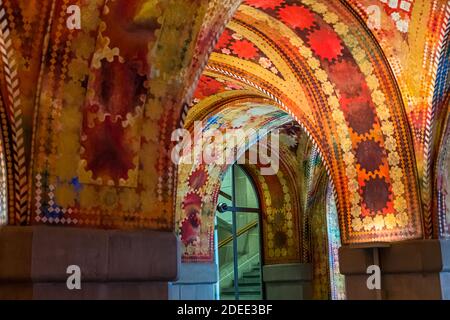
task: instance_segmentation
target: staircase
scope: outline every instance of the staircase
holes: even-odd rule
[[[261,275],[261,268],[259,263],[253,265],[250,271],[245,271],[239,279],[239,290],[240,300],[262,300]],[[235,300],[234,281],[231,287],[222,288],[221,293],[221,300]]]

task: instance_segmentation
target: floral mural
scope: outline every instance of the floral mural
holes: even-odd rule
[[[208,119],[206,130],[284,128],[282,169],[278,175],[259,180],[267,207],[266,241],[275,244],[266,254],[267,261],[317,261],[320,283],[331,282],[336,298],[342,286],[336,274],[324,270],[336,270],[337,226],[324,212],[324,203],[312,200],[328,182],[332,185],[341,244],[401,241],[415,239],[449,237],[448,181],[449,37],[450,4],[448,0],[200,0],[73,0],[81,12],[79,28],[67,28],[68,0],[1,0],[0,5],[0,122],[0,223],[15,226],[47,225],[111,229],[148,229],[179,233],[186,261],[213,261],[213,215],[221,176],[227,166],[177,165],[172,158],[174,130],[193,125],[195,119]],[[296,140],[301,129],[308,144]],[[241,143],[241,156],[252,143]],[[327,243],[318,235],[333,234]],[[333,252],[333,259],[323,260],[327,251]],[[317,284],[317,297],[326,295]],[[299,204],[288,204],[295,196]],[[317,157],[310,157],[313,149]]]

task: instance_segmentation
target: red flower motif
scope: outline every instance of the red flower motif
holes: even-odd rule
[[[117,56],[112,62],[107,62],[106,58],[102,61],[101,68],[93,70],[93,81],[89,81],[89,90],[93,92],[93,96],[87,100],[88,105],[97,104],[100,110],[104,112],[112,115],[115,120],[116,115],[125,119],[128,113],[133,112],[135,107],[143,105],[143,98],[147,95],[145,84],[147,78],[145,68],[142,67],[142,63],[136,59],[123,63],[119,62]]]
[[[182,207],[186,215],[189,216],[192,214],[200,214],[201,211],[202,199],[198,194],[194,193],[188,193],[185,197],[182,204]]]
[[[308,9],[302,6],[293,5],[291,6],[287,6],[279,10],[278,14],[283,22],[287,25],[292,28],[306,29],[312,27],[315,21],[314,14]]]
[[[386,180],[385,178],[375,177],[377,178],[372,178],[368,181],[367,181],[363,187],[363,194],[364,206],[369,210],[371,214],[377,213],[387,208],[389,202],[392,198],[392,193],[390,184]]]
[[[229,44],[231,39],[232,39],[229,31],[227,30],[229,29],[225,29],[225,30],[220,37],[215,47],[216,51],[220,51],[220,49],[227,47]]]
[[[353,61],[348,61],[344,60],[330,66],[329,74],[330,80],[335,83],[337,88],[343,96],[347,98],[360,97],[367,94],[366,89],[365,81],[366,81],[364,76],[361,72],[358,67]]]
[[[114,122],[110,116],[106,116],[104,122],[96,121],[94,127],[85,126],[83,132],[86,138],[82,140],[82,144],[84,151],[82,157],[86,162],[86,170],[91,171],[93,179],[103,178],[105,181],[112,180],[117,183],[122,179],[128,180],[128,171],[135,168],[133,160],[136,155],[136,151],[133,147],[134,143],[130,143],[134,137],[130,136],[130,132],[125,129],[120,121]]]
[[[236,41],[231,47],[234,53],[240,58],[246,59],[250,59],[254,58],[257,54],[258,51],[256,47],[250,41],[246,40],[239,40],[241,41]]]
[[[208,97],[222,91],[223,85],[222,83],[218,81],[213,78],[206,76],[202,76],[199,81],[194,97],[198,99],[202,99],[206,97]]]
[[[283,1],[284,0],[249,0],[245,2],[252,6],[257,8],[270,9],[275,9],[275,7],[280,6]]]
[[[188,193],[185,197],[183,202],[182,207],[187,217],[181,222],[181,238],[183,242],[186,246],[189,245],[194,244],[199,241],[200,228],[201,224],[201,210],[202,200],[201,196],[195,193]]]
[[[189,186],[195,190],[197,190],[201,188],[205,185],[208,180],[208,173],[203,169],[197,169],[197,170],[193,172],[189,178]]]
[[[181,239],[184,245],[186,246],[194,244],[199,241],[200,228],[201,222],[200,215],[198,214],[192,214],[181,223]]]
[[[316,30],[310,34],[308,38],[310,47],[315,53],[318,56],[322,59],[326,59],[330,61],[338,57],[342,54],[343,48],[341,41],[337,34],[332,30],[328,28],[324,29]]]

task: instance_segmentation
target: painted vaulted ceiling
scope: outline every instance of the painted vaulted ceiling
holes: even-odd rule
[[[0,2],[0,16],[2,24],[0,43],[3,58],[1,63],[2,129],[6,161],[8,198],[8,224],[32,224],[41,223],[92,227],[173,229],[173,203],[175,168],[171,164],[169,154],[171,133],[177,127],[183,99],[189,96],[208,57],[208,50],[238,5],[238,1],[227,1],[79,0],[69,1],[61,0],[6,0]],[[68,5],[78,5],[81,13],[81,29],[68,30]]]
[[[183,125],[185,119],[203,119],[224,107],[242,103],[263,103],[282,110],[300,124],[320,153],[332,182],[338,208],[343,243],[399,240],[438,236],[447,224],[445,209],[438,209],[436,199],[438,178],[436,167],[440,147],[448,140],[449,32],[450,2],[446,0],[93,0],[1,0],[0,5],[0,66],[2,162],[0,176],[3,220],[12,225],[49,224],[105,228],[142,228],[174,230],[175,205],[182,206],[184,199],[177,199],[178,168],[171,162],[172,132]],[[69,30],[66,25],[68,5],[78,5],[81,10],[81,30]]]
[[[243,2],[219,40],[200,81],[191,108],[196,113],[206,105],[221,103],[225,92],[242,91],[246,94],[262,94],[297,119],[318,146],[334,183],[339,209],[343,242],[389,241],[433,236],[438,232],[436,208],[433,208],[433,174],[440,131],[448,106],[444,100],[448,90],[448,51],[447,47],[449,8],[448,1],[317,1],[249,0]],[[216,102],[212,97],[218,93]]]

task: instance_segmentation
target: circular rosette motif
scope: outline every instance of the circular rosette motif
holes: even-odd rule
[[[197,169],[193,172],[192,173],[189,178],[189,185],[192,189],[197,190],[201,189],[207,182],[209,178],[207,171],[202,167]]]
[[[384,155],[384,151],[382,147],[381,147],[379,143],[373,140],[367,140],[359,143],[356,150],[356,156],[360,165],[362,169],[366,170],[368,172],[373,172],[379,168],[382,164],[383,159]]]
[[[200,214],[196,213],[191,213],[187,218],[182,221],[181,226],[181,239],[184,245],[186,246],[191,245],[195,245],[199,240],[201,220],[200,218]]]
[[[336,59],[342,55],[344,49],[340,38],[331,28],[327,27],[323,27],[318,30],[314,30],[308,37],[308,42],[315,54],[323,60],[327,60],[330,62]]]
[[[181,229],[181,240],[185,246],[191,245],[195,245],[199,240],[200,231],[201,223],[201,215],[202,197],[195,193],[188,193],[184,199],[182,207],[187,217],[181,222],[180,231]]]
[[[231,47],[232,50],[235,55],[242,59],[251,59],[255,57],[258,53],[258,50],[253,43],[249,41],[244,39],[245,40],[236,41]]]
[[[246,3],[256,8],[267,9],[274,9],[277,7],[282,5],[283,1],[284,0],[247,0]]]
[[[279,16],[284,23],[290,27],[294,29],[298,28],[299,30],[311,28],[314,24],[315,20],[314,14],[307,8],[302,6],[293,5],[291,6],[285,6],[279,10]]]
[[[188,217],[192,214],[200,214],[201,212],[202,201],[202,197],[196,193],[192,192],[186,195],[183,201],[182,206],[184,212]]]
[[[381,212],[388,207],[388,203],[392,197],[389,185],[385,180],[385,179],[377,177],[366,181],[363,187],[363,195],[364,203],[367,209],[373,214]]]

